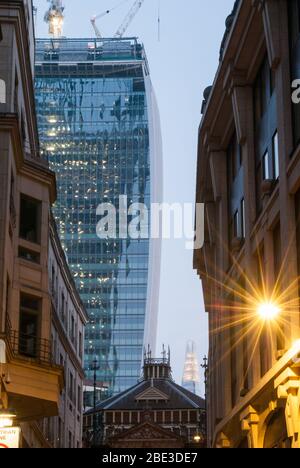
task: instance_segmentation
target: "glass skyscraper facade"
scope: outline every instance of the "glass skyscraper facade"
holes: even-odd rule
[[[99,204],[106,203],[114,205],[119,216],[119,195],[127,197],[127,208],[133,203],[143,203],[151,210],[151,202],[160,202],[162,173],[160,124],[158,111],[143,47],[135,38],[130,39],[93,39],[89,40],[71,39],[39,39],[36,45],[36,98],[41,150],[48,155],[50,166],[56,173],[58,196],[54,211],[62,244],[80,294],[89,314],[85,340],[85,364],[87,388],[92,387],[93,377],[93,360],[97,359],[97,384],[104,390],[103,398],[124,390],[136,383],[139,378],[144,345],[155,349],[160,267],[160,241],[148,239],[113,238],[101,239],[97,236],[96,228],[100,218],[96,212]]]

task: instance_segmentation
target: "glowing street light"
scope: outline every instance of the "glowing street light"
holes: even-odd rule
[[[15,415],[12,411],[6,410],[0,410],[0,429],[12,427],[15,419],[16,417],[16,413]]]
[[[280,312],[280,308],[275,304],[270,302],[266,302],[259,305],[258,310],[258,314],[263,320],[268,321],[274,320],[278,316]]]

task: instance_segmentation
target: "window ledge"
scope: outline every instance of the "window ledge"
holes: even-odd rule
[[[280,184],[276,183],[270,196],[262,210],[259,212],[255,222],[252,228],[250,237],[252,241],[256,236],[260,229],[260,227],[263,221],[266,214],[266,213],[270,212],[274,204],[279,196],[279,185]]]
[[[41,253],[41,245],[36,243],[31,242],[21,238],[19,238],[19,246],[23,247],[24,248],[33,251],[37,253]]]
[[[231,242],[231,246],[232,252],[236,254],[239,253],[242,248],[244,244],[245,239],[241,237],[234,237]]]
[[[261,188],[263,196],[270,196],[274,189],[274,186],[276,182],[274,179],[266,179],[265,181],[264,179],[261,185]]]
[[[20,265],[27,267],[27,268],[30,267],[30,268],[40,272],[42,271],[42,269],[41,265],[32,261],[24,259],[19,257],[18,260]]]

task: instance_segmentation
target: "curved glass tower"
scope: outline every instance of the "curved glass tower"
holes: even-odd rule
[[[92,386],[93,378],[93,361],[97,358],[97,383],[103,392],[101,398],[120,392],[135,384],[139,380],[144,345],[149,345],[155,350],[160,268],[160,240],[120,238],[101,239],[97,237],[96,228],[99,218],[96,213],[99,203],[109,203],[115,206],[119,215],[119,195],[126,196],[128,206],[135,202],[146,204],[151,212],[151,202],[160,202],[162,173],[160,124],[158,111],[143,46],[134,39],[82,39],[36,40],[36,97],[40,139],[42,150],[48,154],[50,165],[57,175],[58,196],[54,211],[62,243],[77,286],[90,318],[85,337],[85,363],[87,387]]]

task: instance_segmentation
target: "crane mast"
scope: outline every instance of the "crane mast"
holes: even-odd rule
[[[50,4],[49,8],[44,17],[45,22],[49,24],[49,34],[53,36],[54,38],[58,38],[62,36],[63,30],[64,16],[63,11],[64,13],[64,8],[61,0],[47,0]]]
[[[116,38],[122,38],[127,30],[129,26],[142,6],[144,2],[144,0],[136,0],[133,5],[129,12],[125,18],[122,24],[119,28],[115,35]]]

